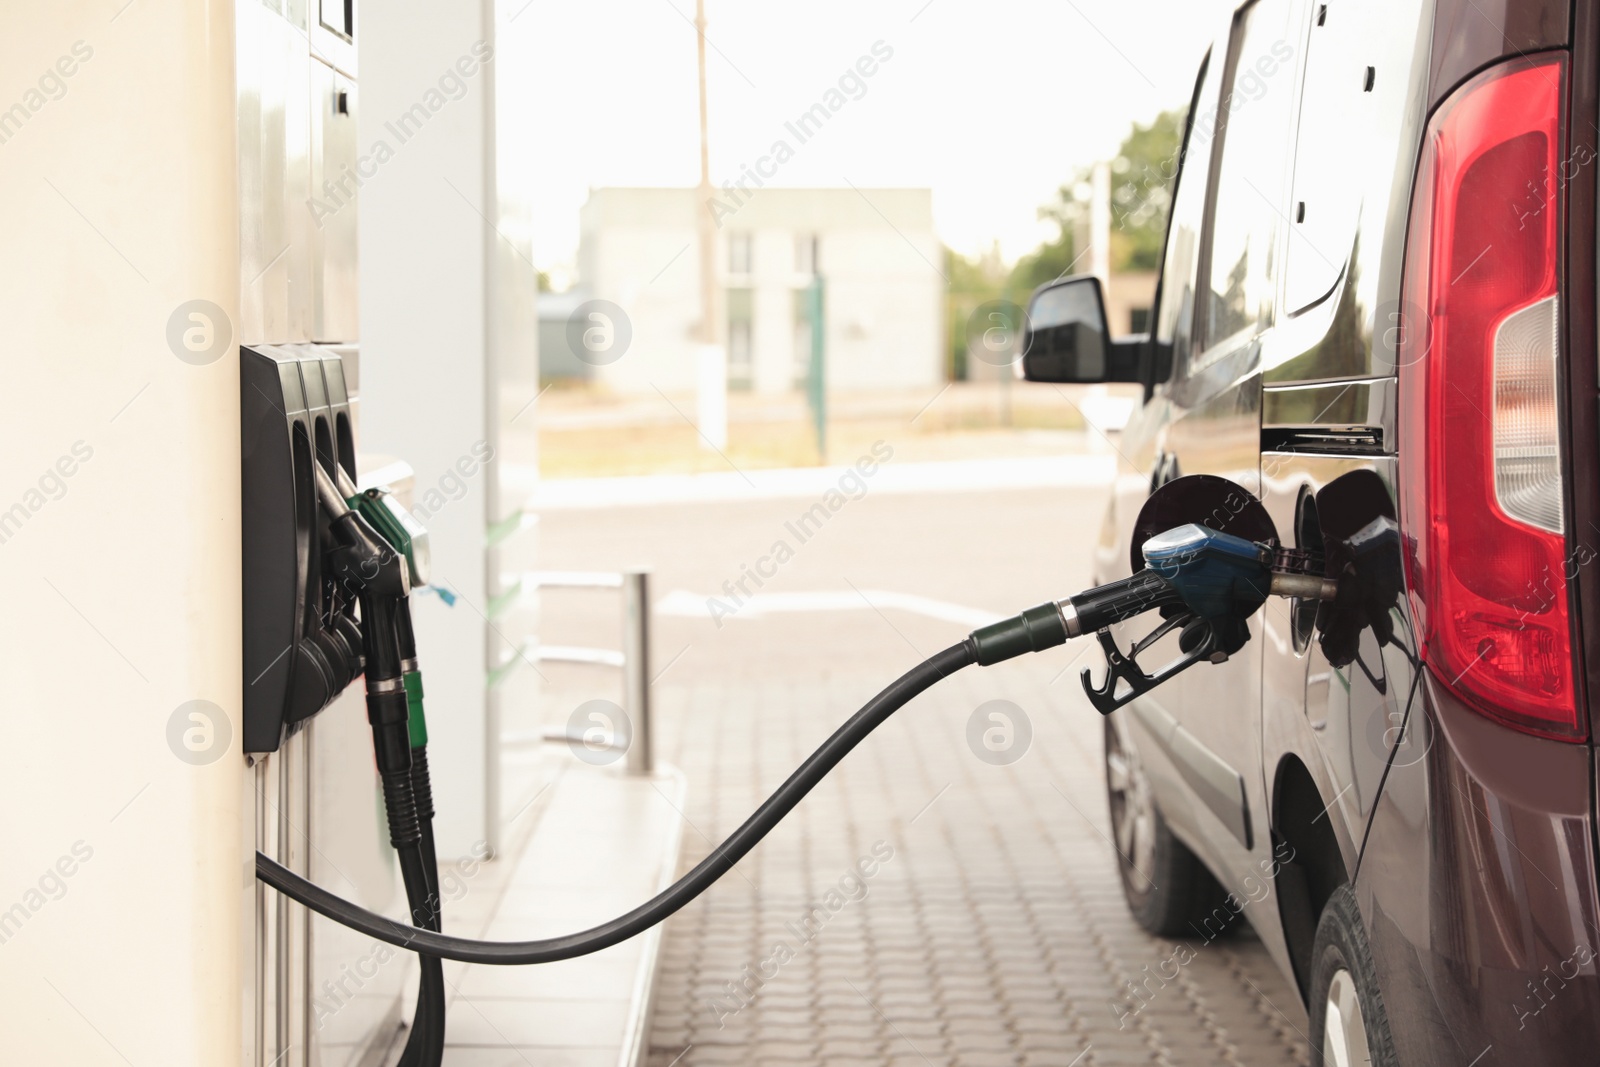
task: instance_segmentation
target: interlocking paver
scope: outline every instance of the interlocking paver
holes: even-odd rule
[[[1176,979],[1156,976],[1176,945],[1139,932],[1124,908],[1110,851],[1098,758],[1098,720],[1085,717],[1068,694],[1048,691],[1054,669],[1003,668],[1003,683],[958,676],[883,728],[774,833],[774,854],[743,863],[756,889],[732,875],[671,923],[652,1043],[651,1067],[668,1067],[689,1030],[702,1041],[679,1061],[680,1067],[728,1062],[742,1054],[746,1063],[1023,1065],[1196,1064],[1284,1065],[1306,1063],[1303,1014],[1287,1020],[1268,1003],[1297,1008],[1297,1000],[1250,935],[1201,945]],[[822,678],[810,682],[758,682],[686,694],[669,706],[695,711],[661,724],[671,755],[691,772],[689,819],[707,836],[720,839],[820,738],[821,725],[840,721],[882,679]],[[965,718],[980,703],[999,695],[1032,710],[1034,747],[1022,761],[1004,769],[979,762],[965,747]],[[895,849],[857,900],[845,899],[803,940],[802,918],[828,906],[827,895],[877,840]],[[706,1001],[760,968],[781,940],[794,954],[717,1032]],[[695,835],[686,839],[685,865],[699,861],[710,845]],[[936,806],[917,814],[948,783]],[[753,747],[770,759],[748,762]],[[675,984],[693,995],[668,996]]]

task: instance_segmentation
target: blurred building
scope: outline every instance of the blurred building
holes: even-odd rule
[[[1108,277],[1104,293],[1109,330],[1114,338],[1148,332],[1157,278],[1155,271],[1113,271]]]
[[[717,246],[721,328],[731,387],[773,393],[804,387],[811,348],[807,293],[819,273],[825,282],[826,381],[831,390],[924,388],[943,379],[941,245],[934,232],[929,189],[764,189],[719,194]],[[602,366],[588,366],[564,343],[540,362],[547,377],[582,375],[622,393],[691,390],[696,382],[696,328],[700,313],[696,194],[692,189],[606,188],[592,190],[581,212],[578,275],[584,298],[611,301],[625,312],[632,335],[624,356]],[[541,316],[553,336],[564,304],[547,296]]]
[[[567,326],[582,304],[590,298],[586,289],[576,287],[564,292],[539,291],[538,296],[538,317],[537,378],[544,380],[568,380],[589,378],[594,368],[579,358],[568,344]],[[533,377],[530,367],[518,366],[512,376],[519,383]]]

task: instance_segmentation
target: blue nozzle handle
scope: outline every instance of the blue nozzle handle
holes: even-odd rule
[[[1147,570],[1163,578],[1174,587],[1189,610],[1203,619],[1246,619],[1264,603],[1272,590],[1271,549],[1246,539],[1194,524],[1185,524],[1147,539],[1142,548]]]

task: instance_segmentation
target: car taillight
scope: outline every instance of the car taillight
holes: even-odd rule
[[[1560,190],[1564,59],[1546,56],[1513,61],[1483,73],[1457,91],[1437,110],[1427,129],[1412,208],[1403,298],[1415,321],[1405,322],[1400,348],[1402,513],[1409,545],[1411,590],[1427,663],[1435,677],[1478,711],[1529,733],[1581,741],[1587,734],[1576,700],[1568,601],[1558,383],[1560,306]]]

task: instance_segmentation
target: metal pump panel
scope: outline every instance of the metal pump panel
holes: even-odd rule
[[[329,591],[320,569],[325,525],[317,505],[313,464],[338,465],[354,478],[355,460],[343,364],[337,355],[303,345],[241,347],[241,394],[244,711],[243,749],[253,753],[277,751],[287,728],[314,715],[335,698],[360,670],[348,634],[326,622]]]

